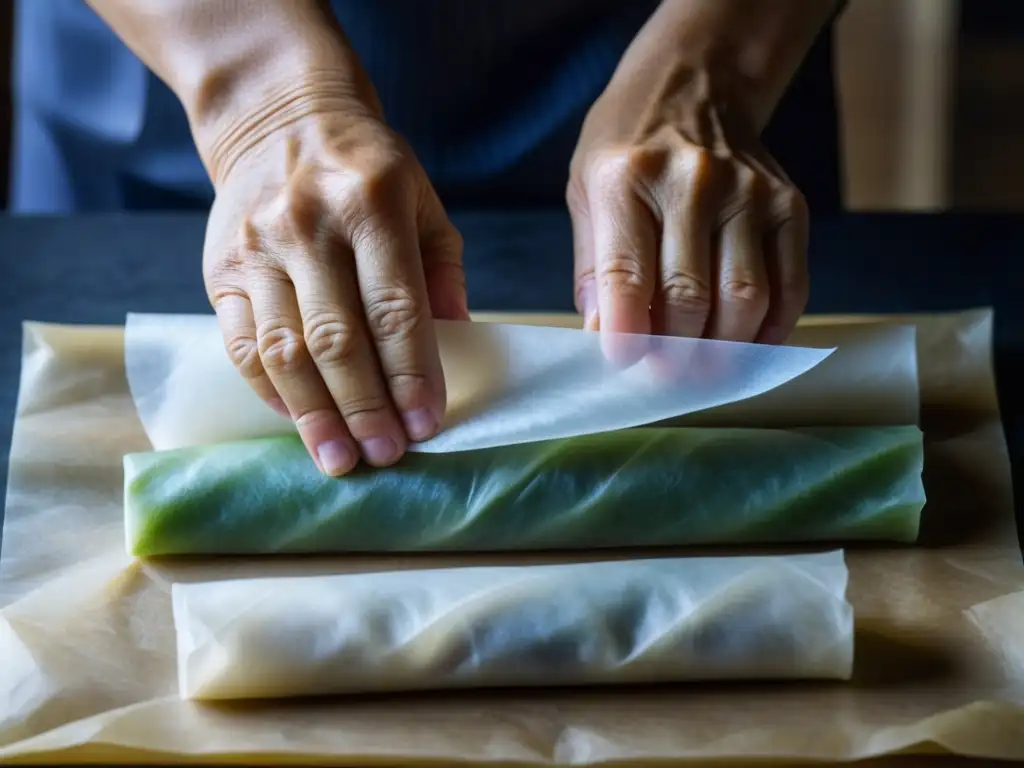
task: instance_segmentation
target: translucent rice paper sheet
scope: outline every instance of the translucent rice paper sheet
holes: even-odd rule
[[[849,760],[907,751],[1024,759],[1024,646],[1020,639],[1024,583],[1013,523],[1008,461],[998,417],[990,361],[991,315],[977,312],[956,315],[875,319],[886,323],[916,326],[922,426],[926,437],[925,485],[928,496],[920,547],[846,551],[850,599],[856,617],[854,673],[850,682],[699,684],[508,692],[439,692],[239,705],[180,701],[177,680],[170,586],[174,583],[264,577],[588,560],[588,556],[432,557],[363,557],[317,560],[138,563],[124,555],[122,456],[151,449],[127,388],[123,329],[27,324],[0,571],[0,761],[317,764],[630,765],[659,761]],[[879,331],[873,321],[808,318],[820,343]],[[530,322],[539,318],[504,317],[503,322]],[[542,322],[566,323],[566,317],[547,317]]]
[[[683,558],[578,564],[464,568],[308,577],[245,579],[173,585],[172,592],[180,695],[192,699],[257,699],[355,693],[486,687],[616,684],[710,680],[848,679],[852,671],[854,644],[853,611],[845,596],[848,577],[841,550],[823,554],[764,557]]]
[[[450,402],[442,432],[434,439],[411,446],[413,451],[448,452],[566,437],[639,426],[740,401],[766,393],[801,376],[828,357],[832,349],[770,346],[692,339],[617,336],[620,347],[632,347],[634,363],[616,365],[607,361],[598,334],[569,329],[507,324],[436,321],[436,329]],[[214,315],[129,315],[126,327],[126,364],[129,384],[147,435],[157,450],[269,436],[294,430],[294,425],[260,400],[232,366]]]

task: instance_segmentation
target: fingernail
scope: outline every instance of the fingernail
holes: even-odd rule
[[[329,475],[336,476],[344,473],[354,467],[358,459],[347,443],[339,440],[330,440],[320,444],[317,449],[318,460],[324,472]]]
[[[398,448],[396,443],[391,438],[385,437],[376,437],[363,440],[360,444],[364,458],[370,463],[375,464],[387,464],[393,461],[397,458]]]
[[[291,416],[286,406],[281,398],[275,398],[268,401],[268,403],[273,410],[282,416],[290,419]]]
[[[421,441],[426,440],[433,436],[437,429],[438,423],[436,418],[428,408],[420,408],[403,414],[402,418],[406,428],[409,438],[414,441]]]

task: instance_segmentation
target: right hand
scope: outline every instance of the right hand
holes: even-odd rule
[[[350,471],[361,458],[373,466],[390,466],[404,454],[409,442],[428,439],[437,433],[446,407],[445,385],[431,318],[468,319],[460,236],[448,218],[425,173],[405,143],[387,128],[376,109],[337,99],[329,111],[321,110],[283,126],[278,112],[243,122],[244,130],[233,130],[216,174],[216,193],[204,248],[204,280],[232,361],[257,393],[275,409],[293,419],[310,454],[324,473],[337,476]]]

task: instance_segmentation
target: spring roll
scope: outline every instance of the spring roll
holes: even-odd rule
[[[923,437],[917,426],[873,428],[743,429],[638,429],[449,454],[409,454],[392,468],[358,470],[338,479],[322,476],[296,435],[126,456],[124,462],[127,549],[133,556],[312,554],[360,552],[495,551],[873,540],[911,542],[916,539],[925,498],[922,481]]]
[[[848,575],[841,551],[822,554],[776,557],[665,559],[544,566],[469,568],[174,584],[172,592],[180,696],[187,699],[245,699],[478,687],[551,686],[752,679],[849,679],[853,660],[853,611],[845,596]]]

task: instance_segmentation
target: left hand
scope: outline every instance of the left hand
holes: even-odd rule
[[[780,344],[785,341],[803,311],[808,297],[807,263],[808,213],[804,198],[761,144],[755,128],[728,100],[722,100],[699,74],[668,95],[641,88],[622,95],[611,87],[597,100],[587,116],[571,166],[567,197],[574,233],[576,305],[588,328],[614,332],[699,337]]]

